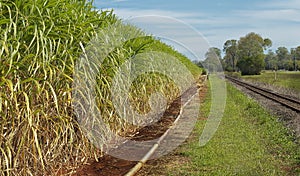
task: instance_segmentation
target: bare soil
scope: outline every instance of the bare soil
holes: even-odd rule
[[[167,155],[155,160],[151,160],[146,163],[143,167],[137,174],[136,176],[164,176],[168,175],[168,170],[172,170],[172,168],[177,168],[189,162],[190,161],[188,157],[182,155],[178,152],[176,150],[170,154]]]
[[[137,176],[164,176],[168,175],[168,170],[172,170],[172,168],[177,168],[190,162],[190,159],[179,152],[179,150],[174,150],[173,152],[158,159],[148,161],[143,167],[137,174]],[[202,103],[206,96],[208,89],[207,85],[203,85],[203,86],[199,94],[201,102]],[[193,140],[198,136],[196,136],[192,134],[183,144]],[[198,119],[199,120],[207,120],[207,117],[204,117],[201,113]]]
[[[187,91],[180,97],[175,100],[166,111],[161,119],[157,122],[149,126],[141,128],[131,140],[144,141],[159,138],[172,124],[178,115],[181,107],[185,100],[188,100],[189,96],[195,94],[199,86],[200,85],[195,85]],[[88,164],[85,165],[76,170],[76,173],[72,174],[74,176],[121,176],[126,174],[137,162],[135,161],[130,161],[124,160],[107,155],[105,155],[97,160],[98,162],[94,160],[89,161]],[[163,161],[164,160],[153,160],[149,161],[149,166],[148,163],[145,169],[138,175],[149,175],[146,171],[150,165],[157,163],[156,165],[161,166]],[[180,156],[176,156],[176,154],[172,154],[167,156],[166,163],[170,159],[176,159],[179,163],[184,161]],[[159,173],[155,173],[154,175],[159,175]],[[201,93],[201,94],[203,97],[203,93]],[[160,169],[156,171],[159,172]]]

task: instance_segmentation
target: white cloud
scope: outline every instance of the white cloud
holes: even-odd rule
[[[268,37],[273,41],[273,45],[272,49],[275,50],[280,46],[284,46],[288,48],[295,47],[300,45],[300,35],[299,31],[300,27],[300,10],[291,7],[300,7],[300,1],[289,0],[287,1],[276,2],[269,4],[266,8],[268,9],[235,11],[236,16],[240,17],[240,20],[244,20],[248,22],[252,26],[251,30],[260,34],[264,37]]]
[[[240,11],[236,11],[237,15],[241,16],[242,17],[249,17],[256,20],[266,20],[279,21],[288,22],[286,21],[295,22],[300,22],[300,17],[299,19],[300,13],[300,11],[299,10],[291,9],[278,9],[276,10],[256,10]]]
[[[283,0],[285,1],[279,0],[274,0],[276,1],[272,0],[274,1],[261,2],[260,5],[264,7],[270,8],[287,9],[298,9],[299,11],[300,7],[300,1],[298,0]]]
[[[192,26],[200,33],[207,37],[207,38],[211,44],[218,47],[222,47],[224,41],[218,40],[216,38],[223,38],[227,36],[232,36],[232,33],[236,33],[240,34],[242,32],[235,32],[241,29],[239,28],[247,27],[247,22],[237,17],[232,16],[230,19],[227,17],[213,17],[209,14],[205,13],[176,12],[160,10],[146,10],[124,9],[115,9],[116,14],[124,19],[130,18],[141,15],[153,15],[146,19],[135,20],[135,23],[139,22],[143,25],[137,25],[144,29],[151,29],[153,30],[148,32],[153,33],[159,31],[160,35],[164,32],[177,38],[180,38],[185,41],[190,40],[190,43],[194,43],[194,46],[197,47],[196,42],[192,42],[193,36],[189,36],[189,32],[183,30],[177,23],[173,24],[175,22],[172,20],[164,19],[159,18],[159,15],[166,17],[167,16],[175,18],[180,20],[184,23]]]
[[[236,23],[240,22],[239,19],[233,17],[229,20],[225,17],[212,17],[212,15],[207,13],[203,13],[197,12],[198,13],[192,12],[177,12],[165,10],[161,10],[153,9],[147,10],[135,9],[117,8],[119,9],[114,9],[114,12],[120,17],[124,19],[126,19],[138,16],[163,16],[175,18],[183,21],[191,25],[196,24],[211,25],[215,26],[226,25],[236,24]],[[160,22],[163,23],[165,22]]]
[[[128,0],[112,0],[113,3],[116,3],[130,1]]]
[[[192,26],[206,37],[207,40],[210,45],[222,49],[224,42],[229,39],[238,39],[250,32],[255,32],[260,34],[264,37],[270,38],[273,42],[273,50],[280,46],[285,46],[288,48],[300,45],[300,33],[298,32],[300,28],[300,11],[289,7],[292,5],[279,6],[284,3],[278,1],[270,6],[256,10],[246,10],[232,11],[232,13],[221,15],[214,15],[206,13],[184,12],[176,12],[168,10],[158,10],[154,9],[150,10],[130,9],[123,8],[115,9],[115,13],[121,18],[126,19],[138,16],[143,16],[152,15],[152,17],[142,19],[134,21],[140,23],[142,29],[151,29],[149,32],[153,34],[158,34],[161,36],[169,36],[169,38],[176,40],[193,50],[197,50],[199,56],[205,52],[200,49],[205,48],[201,43],[199,38],[195,37],[196,34],[185,30],[178,23],[183,22]],[[300,1],[289,0],[294,6],[300,7]],[[172,18],[179,19],[182,21],[173,22]],[[165,18],[159,18],[159,16],[172,17],[171,19]],[[180,51],[185,53],[181,47]],[[264,7],[262,4],[260,7]]]
[[[192,13],[176,12],[164,10],[160,10],[152,9],[148,10],[132,9],[127,9],[117,8],[119,9],[114,9],[115,13],[124,19],[125,19],[137,16],[144,16],[155,15],[160,16],[158,15],[164,16],[168,16],[176,18],[189,18],[197,16],[199,16],[199,13]]]
[[[198,56],[198,59],[202,59],[204,57],[205,53],[209,47],[208,41],[199,32],[189,25],[175,18],[162,16],[140,16],[132,19],[128,21],[143,29],[147,32],[166,41],[166,43],[171,44],[175,47],[182,46],[176,49],[182,52],[186,52],[189,50]]]

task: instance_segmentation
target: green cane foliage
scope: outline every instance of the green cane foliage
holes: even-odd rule
[[[61,172],[65,173],[70,172],[89,158],[98,158],[102,155],[101,151],[91,144],[79,127],[78,120],[73,113],[72,104],[72,84],[74,80],[74,65],[92,38],[96,37],[99,31],[109,25],[119,21],[111,11],[96,11],[93,6],[93,1],[83,0],[1,0],[0,5],[0,145],[0,175],[55,175]],[[117,70],[123,63],[141,53],[149,51],[158,51],[167,53],[177,58],[197,76],[200,72],[188,59],[152,37],[148,37],[140,30],[135,27],[123,24],[131,32],[145,35],[145,37],[128,40],[121,46],[111,51],[101,64],[97,78],[96,97],[98,105],[104,119],[117,134],[137,129],[119,117],[113,106],[110,90],[113,78]],[[150,107],[147,103],[151,94],[155,92],[161,92],[170,102],[179,95],[179,90],[170,78],[154,72],[139,76],[133,83],[129,91],[129,96],[135,110],[141,113],[147,113]]]
[[[102,28],[109,24],[113,23],[118,19],[109,11],[100,12],[95,10],[90,1],[63,0],[18,0],[14,1],[8,0],[2,0],[0,4],[0,86],[0,122],[1,126],[0,135],[0,175],[31,175],[52,174],[64,166],[66,171],[70,166],[75,166],[85,158],[96,156],[98,157],[100,153],[84,138],[72,113],[71,104],[71,93],[72,77],[75,60],[82,53],[79,43],[87,44],[92,37],[96,34],[98,29]]]
[[[200,69],[189,61],[186,57],[175,51],[170,47],[151,36],[147,36],[141,31],[129,25],[125,27],[129,31],[143,35],[143,37],[139,37],[128,40],[120,47],[113,50],[101,64],[101,68],[98,75],[96,93],[97,91],[97,100],[104,119],[116,133],[123,133],[127,131],[133,131],[137,129],[117,114],[112,101],[111,88],[113,80],[118,69],[127,61],[134,58],[139,54],[156,51],[167,54],[174,57],[183,63],[186,67],[190,69],[192,74],[196,76],[200,74]],[[138,76],[132,83],[129,93],[129,97],[131,104],[132,110],[137,112],[140,114],[147,114],[151,109],[149,102],[150,96],[154,93],[160,93],[167,99],[167,103],[171,103],[174,99],[180,95],[180,92],[177,85],[169,78],[166,75],[153,71]],[[151,65],[140,65],[143,67],[151,67]],[[139,120],[134,117],[137,122]],[[141,68],[142,71],[146,69]]]

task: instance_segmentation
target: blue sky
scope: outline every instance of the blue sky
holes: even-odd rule
[[[182,48],[187,48],[191,51],[196,53],[199,58],[203,57],[204,50],[207,49],[203,41],[199,41],[201,36],[207,41],[208,45],[222,49],[224,42],[229,39],[238,39],[250,32],[255,32],[266,38],[270,38],[274,44],[271,49],[275,50],[280,46],[286,46],[288,49],[300,46],[300,0],[263,0],[265,1],[257,0],[248,1],[238,0],[146,0],[95,0],[94,5],[100,9],[113,9],[118,16],[123,19],[135,19],[130,21],[148,32],[149,27],[149,33],[171,39],[175,48],[187,55],[190,55]],[[135,16],[145,16],[149,17],[139,18]],[[155,15],[154,19],[147,15]],[[197,51],[197,48],[202,48],[202,50]],[[177,41],[179,48],[175,46]],[[191,30],[186,29],[191,27]],[[157,17],[162,16],[162,18]]]

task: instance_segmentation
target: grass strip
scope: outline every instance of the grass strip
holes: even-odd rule
[[[278,119],[267,112],[260,105],[243,94],[228,83],[227,88],[227,102],[225,112],[221,123],[214,137],[204,147],[200,147],[198,139],[204,127],[206,121],[199,120],[189,141],[179,148],[176,153],[186,158],[188,162],[176,168],[171,168],[167,170],[168,175],[258,175],[296,175],[300,173],[299,165],[300,163],[300,153],[299,146],[294,142],[294,138],[282,124],[278,123]],[[210,110],[211,99],[208,95],[202,107],[200,120],[207,116]]]
[[[268,84],[273,85],[280,87],[288,88],[298,92],[300,91],[300,79],[299,81],[300,74],[299,72],[289,71],[279,71],[275,72],[271,71],[266,71],[259,75],[244,76],[241,78],[248,80],[259,82],[263,82]]]

